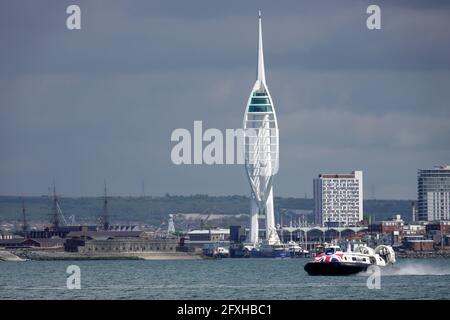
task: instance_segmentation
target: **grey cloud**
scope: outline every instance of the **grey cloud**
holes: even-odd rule
[[[275,101],[281,133],[281,165],[275,188],[275,195],[302,196],[306,192],[311,196],[312,178],[322,171],[348,171],[360,168],[365,170],[366,187],[375,184],[379,198],[415,198],[415,169],[449,162],[450,74],[449,6],[444,2],[381,2],[383,30],[371,33],[365,27],[367,1],[325,2],[301,1],[229,1],[220,3],[208,1],[81,1],[83,25],[81,32],[71,32],[65,29],[65,7],[74,1],[15,1],[0,3],[0,147],[0,194],[42,194],[54,177],[62,193],[68,195],[89,195],[101,193],[103,178],[107,178],[112,194],[140,194],[141,179],[145,179],[148,194],[188,194],[195,193],[228,194],[249,192],[243,168],[236,166],[174,166],[170,160],[170,134],[174,128],[192,128],[193,120],[203,120],[204,127],[233,128],[241,126],[245,103],[254,80],[256,59],[256,10],[262,8],[268,83]]]

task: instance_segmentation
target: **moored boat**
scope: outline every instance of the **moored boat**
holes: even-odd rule
[[[289,249],[287,245],[280,242],[274,243],[270,243],[267,241],[262,241],[259,245],[257,251],[256,251],[258,256],[260,257],[271,258],[285,258],[290,257],[290,254]]]
[[[296,242],[291,240],[287,243],[290,254],[290,256],[294,258],[298,257],[302,257],[306,256],[309,252],[310,251],[305,250]]]

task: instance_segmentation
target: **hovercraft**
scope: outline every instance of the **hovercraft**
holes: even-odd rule
[[[355,274],[366,271],[370,266],[374,265],[382,267],[395,263],[395,254],[391,246],[379,245],[375,250],[366,246],[358,246],[352,251],[348,250],[344,253],[339,246],[329,245],[324,251],[314,257],[314,260],[305,265],[304,270],[310,275],[325,275],[329,276],[342,275],[348,275]]]

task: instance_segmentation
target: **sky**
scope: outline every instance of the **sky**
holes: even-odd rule
[[[280,169],[274,180],[274,195],[286,197],[312,197],[312,181],[319,173],[364,171],[364,194],[366,199],[416,199],[416,169],[450,163],[450,2],[446,1],[194,1],[126,1],[106,0],[88,1],[5,0],[0,2],[0,195],[45,195],[54,180],[59,193],[64,196],[99,196],[102,192],[104,178],[112,195],[142,195],[144,182],[146,195],[179,195],[202,194],[217,195],[250,194],[250,189],[243,165],[173,165],[170,156],[174,143],[170,139],[173,129],[184,128],[193,131],[194,120],[202,120],[204,128],[241,128],[246,103],[256,75],[257,31],[257,11],[262,9],[266,76],[277,114],[280,131]],[[75,3],[81,7],[81,30],[67,30],[66,7]],[[381,7],[381,30],[369,30],[366,26],[367,8],[372,3]]]

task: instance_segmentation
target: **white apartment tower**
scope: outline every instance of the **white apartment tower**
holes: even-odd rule
[[[314,179],[314,191],[315,213],[315,219],[316,223],[322,226],[354,226],[363,220],[363,171],[354,171],[349,174],[319,174],[318,178]]]
[[[417,215],[419,221],[450,220],[450,165],[446,165],[442,166],[438,166],[432,169],[422,169],[418,170],[418,182],[417,186],[418,194]]]

